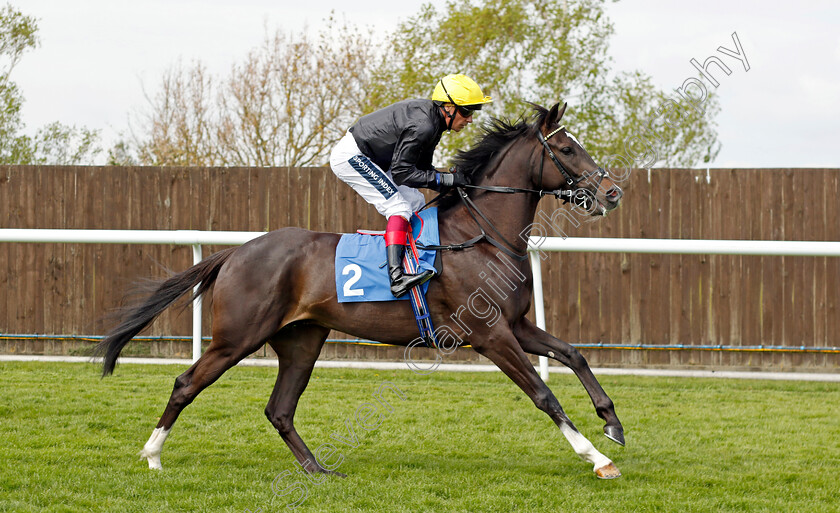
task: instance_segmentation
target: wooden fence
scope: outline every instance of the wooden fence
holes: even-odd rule
[[[568,342],[626,344],[829,347],[840,346],[838,307],[840,292],[840,263],[837,258],[645,255],[629,254],[554,254],[543,264],[548,330]],[[383,229],[385,220],[325,168],[153,168],[0,166],[0,228],[134,229],[173,229],[265,231],[287,226],[348,233],[359,227]],[[570,236],[774,240],[840,240],[840,170],[790,169],[668,170],[633,170],[622,184],[626,192],[622,207],[601,221],[577,225],[567,217],[556,228]],[[102,317],[117,304],[129,285],[140,277],[165,275],[166,269],[181,270],[191,265],[191,249],[179,246],[151,246],[0,243],[0,334],[103,334]],[[836,353],[807,353],[689,350],[590,350],[584,352],[593,365],[708,366],[786,369],[836,369],[840,363]],[[165,314],[151,330],[152,335],[189,335],[190,315]],[[37,351],[44,346],[5,339],[0,352]],[[544,199],[540,211],[548,218],[563,206],[552,199]],[[206,254],[221,248],[204,248]]]

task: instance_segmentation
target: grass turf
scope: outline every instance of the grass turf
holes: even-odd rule
[[[332,477],[315,484],[299,473],[290,453],[262,412],[275,380],[273,368],[233,368],[182,413],[163,449],[163,472],[150,471],[136,456],[163,411],[175,377],[185,368],[174,366],[122,365],[113,377],[102,380],[94,364],[0,363],[0,443],[0,511],[283,511],[294,498],[301,501],[296,511],[611,511],[768,511],[839,511],[837,476],[840,465],[840,386],[832,383],[782,382],[603,376],[601,383],[614,400],[627,432],[627,448],[621,448],[601,436],[602,423],[575,377],[553,375],[549,384],[578,428],[623,471],[623,477],[612,481],[596,480],[590,465],[580,461],[550,419],[501,373],[435,373],[423,377],[408,371],[317,369],[299,405],[295,426],[312,449],[332,443],[337,449],[330,459],[347,478]],[[394,407],[380,418],[364,405],[375,405],[374,392],[387,379],[405,393],[405,401],[388,390],[381,395]],[[349,439],[351,427],[357,438],[356,448],[333,439],[332,434]],[[280,498],[272,490],[282,491],[289,485],[294,492]]]

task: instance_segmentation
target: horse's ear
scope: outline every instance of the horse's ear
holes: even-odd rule
[[[561,110],[560,108],[560,110],[556,120],[559,123],[563,116],[567,107],[567,103],[565,101]],[[556,105],[555,108],[557,107]]]
[[[555,103],[550,109],[545,119],[545,124],[546,128],[550,127],[553,124],[558,120],[558,113],[559,103]]]
[[[559,123],[563,116],[567,107],[567,103],[564,103],[561,110],[559,102],[552,106],[547,115],[545,119],[546,128],[552,125],[552,124]]]

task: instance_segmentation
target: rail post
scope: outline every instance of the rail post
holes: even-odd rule
[[[540,255],[538,251],[529,251],[533,280],[533,288],[534,296],[536,325],[545,331],[546,327],[542,279],[541,270]],[[539,356],[539,369],[540,375],[544,382],[547,382],[549,377],[548,360],[546,356]]]
[[[202,300],[201,296],[196,296],[199,287],[197,284],[192,291],[195,297],[193,301],[192,332],[192,359],[194,364],[201,356],[202,352]],[[195,265],[201,262],[202,258],[202,248],[201,244],[192,244],[193,256],[193,264]]]

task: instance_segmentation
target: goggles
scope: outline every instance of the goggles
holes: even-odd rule
[[[466,107],[456,105],[458,112],[465,118],[467,118],[473,115],[478,109],[473,109]]]

